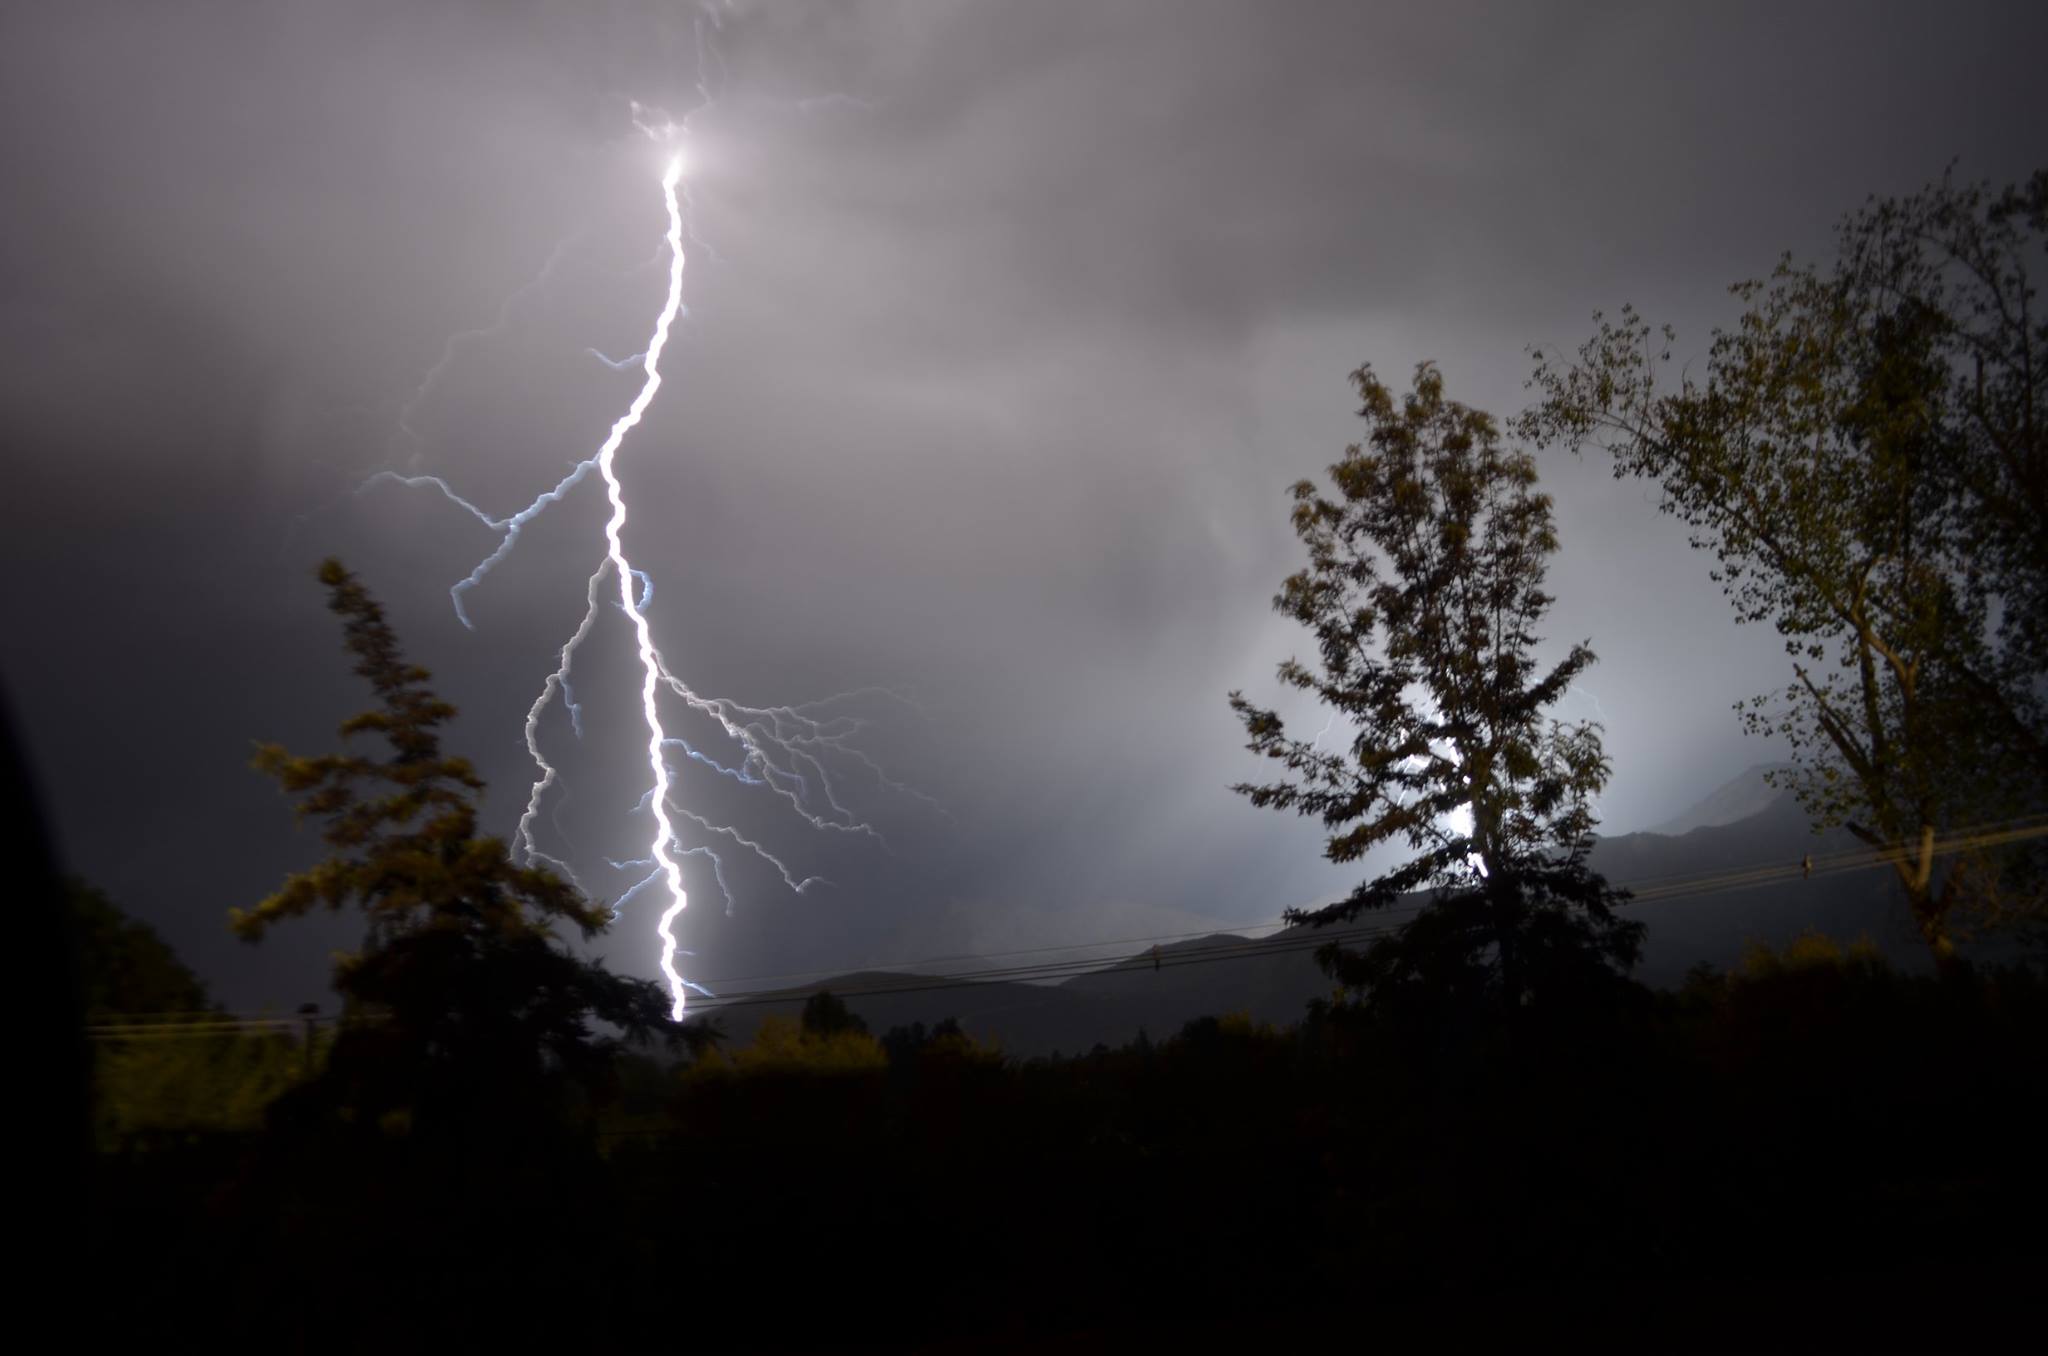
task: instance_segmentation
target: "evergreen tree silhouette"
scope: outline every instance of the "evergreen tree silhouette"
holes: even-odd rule
[[[379,703],[339,727],[345,743],[373,735],[389,746],[386,758],[360,750],[300,757],[273,743],[260,746],[253,763],[298,799],[298,814],[323,821],[329,858],[292,876],[253,909],[232,911],[232,929],[253,943],[284,920],[318,909],[360,908],[368,925],[361,950],[338,957],[334,982],[346,1005],[343,1024],[317,1093],[344,1118],[427,1133],[473,1131],[479,1122],[558,1111],[571,1088],[603,1086],[617,1041],[599,1023],[631,1038],[669,1031],[664,997],[653,983],[617,975],[568,950],[555,929],[566,924],[587,940],[605,928],[610,912],[549,870],[515,863],[500,840],[478,833],[477,809],[484,785],[468,760],[442,752],[440,731],[456,710],[428,689],[429,671],[406,661],[377,601],[338,561],[328,559],[319,570],[360,675],[370,682]]]

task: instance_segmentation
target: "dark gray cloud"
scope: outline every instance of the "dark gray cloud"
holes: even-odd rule
[[[1293,560],[1283,487],[1333,460],[1353,432],[1347,370],[1441,361],[1456,397],[1507,413],[1520,401],[1528,343],[1572,341],[1593,308],[1631,299],[1697,337],[1726,314],[1723,285],[1825,244],[1831,221],[1867,193],[1911,190],[1960,154],[1966,174],[2013,178],[2039,160],[2032,75],[2045,24],[2008,6],[1470,6],[818,3],[72,6],[9,16],[0,52],[0,147],[11,201],[0,223],[0,419],[8,449],[6,666],[72,862],[158,924],[239,1002],[297,1002],[345,924],[237,951],[219,923],[315,848],[243,762],[253,737],[318,748],[358,702],[306,567],[337,550],[387,599],[412,648],[439,673],[508,827],[528,778],[518,723],[578,612],[601,509],[590,486],[539,522],[456,624],[445,593],[492,541],[433,494],[356,487],[368,473],[416,463],[507,512],[589,452],[632,388],[583,352],[639,349],[659,295],[656,164],[626,122],[628,97],[681,111],[698,101],[697,31],[715,18],[714,106],[694,119],[690,301],[661,396],[624,454],[662,642],[700,689],[769,702],[885,683],[918,703],[862,697],[869,749],[951,813],[848,779],[894,849],[805,836],[737,801],[731,813],[836,885],[795,897],[747,866],[735,915],[692,910],[699,972],[728,977],[1263,919],[1349,883],[1314,859],[1314,833],[1243,807],[1224,788],[1250,770],[1221,694],[1262,687],[1296,640],[1265,604]],[[1740,742],[1728,704],[1780,679],[1773,637],[1738,630],[1676,528],[1596,463],[1545,462],[1560,513],[1556,640],[1590,637],[1603,659],[1573,703],[1609,724],[1612,827],[1654,823],[1772,749]],[[571,792],[554,827],[584,860],[632,847],[636,756],[616,626],[578,674],[594,715],[581,746],[551,724]],[[650,966],[643,919],[628,918],[608,949],[628,969]]]

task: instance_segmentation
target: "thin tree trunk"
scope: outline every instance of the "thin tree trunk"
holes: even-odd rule
[[[1932,879],[1935,860],[1935,829],[1933,825],[1922,823],[1916,844],[1897,844],[1894,864],[1903,885],[1915,925],[1933,957],[1938,973],[1949,975],[1961,967],[1961,960],[1947,926],[1948,890],[1935,891]]]

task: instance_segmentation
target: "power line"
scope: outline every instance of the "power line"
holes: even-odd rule
[[[1652,877],[1641,891],[1626,883],[1617,887],[1631,891],[1630,903],[1656,902],[1887,866],[1909,858],[1903,850],[1848,850],[1787,865],[1764,865],[1688,877]],[[913,984],[835,990],[838,997],[852,998],[970,987],[980,983],[1019,982],[1092,973],[1146,973],[1142,956],[1106,965],[1098,960],[964,972]],[[1346,931],[1312,929],[1237,946],[1224,946],[1189,955],[1158,958],[1152,969],[1313,949],[1363,936],[1385,935],[1398,925],[1392,921],[1384,926]],[[1939,857],[2048,836],[2048,814],[1984,824],[1988,832],[1958,834],[1936,844],[1932,855]],[[784,990],[776,993],[746,992],[717,997],[696,1006],[699,1012],[796,1001],[802,994]],[[1405,907],[1404,922],[1420,909],[1420,904]]]
[[[903,977],[904,983],[830,990],[837,997],[848,999],[970,988],[1030,984],[1050,979],[1070,979],[1092,974],[1143,974],[1195,965],[1315,951],[1327,946],[1396,932],[1405,919],[1377,926],[1334,931],[1307,931],[1245,944],[1158,956],[1149,965],[1142,954],[1108,966],[1099,961],[1059,963],[1042,967],[1020,967],[953,976]],[[720,1012],[730,1008],[793,1003],[809,995],[798,989],[769,992],[747,992],[700,1002],[692,1010],[700,1014]]]
[[[1635,902],[1650,902],[1687,895],[1895,865],[1912,859],[1918,854],[1905,848],[1862,848],[1803,858],[1800,862],[1756,865],[1715,876],[1689,878],[1668,876],[1641,879],[1628,885]],[[2048,836],[2048,813],[1969,826],[1935,842],[1932,856],[1944,857]]]
[[[264,1029],[289,1030],[303,1024],[304,1019],[230,1018],[212,1020],[202,1019],[185,1022],[104,1022],[91,1024],[86,1028],[89,1034],[110,1036],[199,1035],[226,1032],[242,1032]]]
[[[976,971],[971,981],[955,976],[901,976],[899,983],[838,991],[844,996],[876,996],[999,984],[1022,984],[1077,977],[1091,973],[1111,974],[1123,968],[1141,972],[1179,968],[1189,965],[1313,951],[1327,945],[1389,934],[1405,921],[1405,917],[1363,927],[1298,932],[1279,937],[1234,942],[1216,947],[1159,956],[1148,966],[1142,956],[1111,964],[1098,960],[1056,962]],[[92,1026],[87,1033],[105,1039],[220,1035],[289,1028],[295,1019],[264,1018],[253,1020]],[[697,1005],[698,1011],[716,1011],[734,1007],[793,1002],[805,996],[801,991],[780,990],[772,992],[743,993]],[[330,1017],[315,1020],[330,1022],[342,1019]]]
[[[920,966],[970,960],[982,961],[1119,946],[1143,945],[1223,935],[1238,935],[1265,929],[1283,929],[1291,925],[1282,920],[1233,927],[1225,925],[1178,933],[1106,939],[990,952],[961,953],[909,961],[865,962],[828,969],[729,977],[716,982],[723,984],[741,984],[785,980],[800,980],[874,970],[905,970]],[[1109,963],[1117,958],[1101,958],[1089,964]]]
[[[1281,928],[1281,933],[1263,938],[1241,938],[1213,947],[1152,956],[1148,967],[1145,955],[1048,961],[927,976],[891,976],[893,983],[835,990],[841,998],[877,997],[1005,984],[1041,984],[1093,974],[1141,974],[1194,965],[1299,953],[1392,933],[1419,913],[1424,903],[1390,905],[1370,926],[1325,929],[1279,922],[1254,925],[1254,929]],[[1894,865],[1918,855],[1906,849],[1849,849],[1791,863],[1766,863],[1714,873],[1667,873],[1616,885],[1630,892],[1630,904],[1651,903]],[[277,1032],[346,1020],[342,1016],[166,1013],[162,1014],[112,1014],[86,1030],[93,1038],[117,1040]],[[1931,855],[1941,857],[2048,837],[2048,812],[1967,826],[1936,842]],[[983,953],[972,958],[989,960],[1122,945],[1157,944],[1216,935],[1202,931]],[[693,1006],[698,1014],[735,1008],[792,1003],[808,996],[803,990],[783,988],[719,994]],[[786,976],[759,976],[725,982],[742,983],[781,978],[805,978],[829,972],[800,972]]]

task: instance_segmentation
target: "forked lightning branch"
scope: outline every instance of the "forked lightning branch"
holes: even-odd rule
[[[729,909],[733,902],[721,849],[748,853],[772,868],[786,887],[800,894],[823,880],[800,874],[758,838],[676,803],[673,757],[679,756],[778,801],[811,828],[881,839],[879,832],[845,803],[826,764],[829,757],[856,763],[876,787],[913,795],[850,741],[864,722],[826,711],[839,697],[799,706],[755,706],[695,693],[662,657],[647,613],[652,577],[632,564],[626,545],[630,499],[618,456],[662,387],[661,362],[682,308],[685,271],[682,125],[634,103],[633,125],[665,151],[660,181],[665,209],[666,292],[644,352],[626,361],[603,360],[612,370],[640,370],[638,390],[596,451],[514,514],[491,516],[438,475],[379,472],[362,487],[388,482],[435,489],[498,536],[496,547],[450,590],[459,620],[473,627],[463,599],[510,553],[528,523],[569,496],[594,468],[604,486],[610,511],[604,523],[604,551],[587,583],[585,614],[558,651],[558,662],[528,710],[525,745],[539,771],[518,824],[514,850],[530,862],[545,863],[581,886],[581,876],[569,862],[540,848],[536,831],[545,801],[560,793],[561,773],[541,750],[541,720],[559,699],[580,738],[583,720],[569,676],[578,650],[595,629],[608,588],[632,626],[651,787],[634,812],[646,809],[653,821],[645,857],[606,866],[647,872],[617,897],[614,914],[644,893],[660,890],[659,964],[670,994],[672,1019],[683,1019],[688,991],[708,992],[681,974],[678,922],[688,902],[682,859],[705,859]],[[665,729],[660,702],[664,693],[716,725],[728,751],[700,749]],[[448,358],[446,352],[407,407],[425,398]],[[677,820],[687,821],[703,838],[687,845],[678,837]],[[535,284],[543,282],[559,260],[559,249]]]

